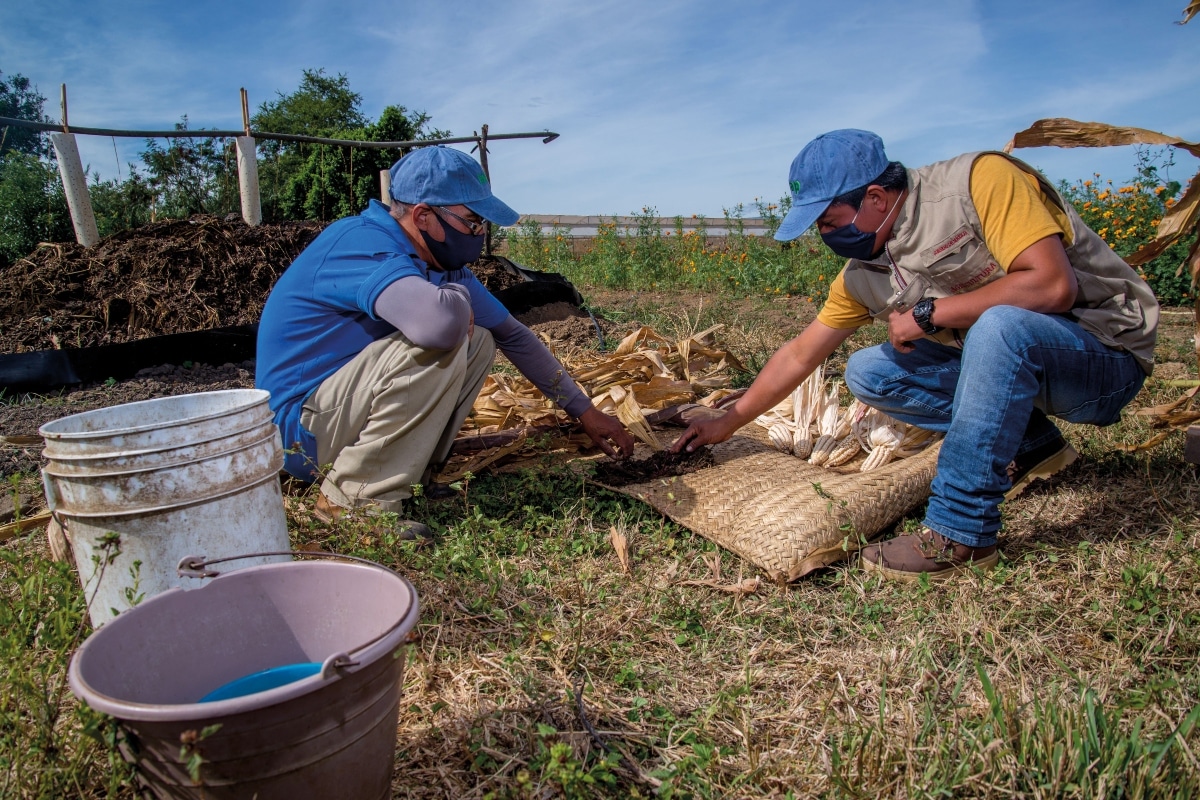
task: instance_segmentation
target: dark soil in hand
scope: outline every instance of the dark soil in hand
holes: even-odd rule
[[[594,479],[603,485],[619,487],[663,477],[684,475],[716,464],[710,448],[703,447],[691,452],[672,453],[668,451],[659,451],[644,459],[619,462],[603,462],[597,465]]]

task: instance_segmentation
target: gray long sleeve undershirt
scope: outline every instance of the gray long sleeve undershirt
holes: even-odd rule
[[[418,347],[448,351],[466,337],[471,318],[470,295],[466,288],[454,283],[435,285],[418,276],[407,276],[397,280],[384,289],[375,303],[376,315],[393,325]],[[496,344],[514,366],[546,396],[573,417],[577,418],[591,407],[591,402],[541,340],[528,328],[510,315],[490,330]]]

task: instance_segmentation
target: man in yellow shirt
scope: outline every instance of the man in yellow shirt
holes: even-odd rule
[[[815,222],[825,244],[847,260],[816,320],[772,356],[745,395],[722,417],[690,426],[672,447],[675,452],[722,440],[782,400],[858,328],[876,319],[888,325],[888,342],[852,354],[845,381],[857,398],[908,424],[945,433],[922,529],[863,549],[863,567],[893,579],[948,578],[972,567],[989,569],[996,564],[1001,502],[1071,463],[1077,456],[1049,417],[1099,425],[1113,424],[1151,371],[1159,307],[1148,285],[1095,234],[1042,176],[1026,164],[1001,153],[971,153],[914,170],[888,160],[879,136],[853,129],[829,132],[808,143],[793,162],[789,176],[794,205],[775,236],[782,241],[798,237]]]

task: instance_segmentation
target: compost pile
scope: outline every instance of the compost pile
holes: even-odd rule
[[[281,273],[324,227],[319,222],[289,222],[249,227],[236,215],[199,215],[186,220],[163,221],[112,235],[88,250],[77,244],[43,244],[37,251],[0,271],[0,353],[87,347],[123,342],[161,335],[256,323],[272,286]]]

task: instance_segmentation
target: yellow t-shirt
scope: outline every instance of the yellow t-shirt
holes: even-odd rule
[[[1065,246],[1071,244],[1071,230],[1067,214],[1044,194],[1036,177],[1024,171],[1002,156],[984,153],[972,165],[970,181],[971,197],[980,219],[985,245],[1005,271],[1016,257],[1032,244],[1050,235],[1062,235]],[[816,319],[835,329],[857,328],[872,322],[869,310],[849,295],[845,287],[843,269],[831,284],[829,295]]]

